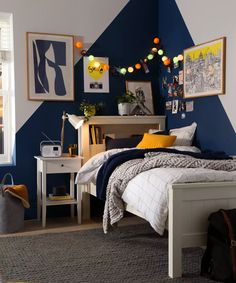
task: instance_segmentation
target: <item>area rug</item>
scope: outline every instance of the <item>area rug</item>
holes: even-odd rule
[[[190,249],[185,249],[183,257],[183,277],[175,280],[168,278],[168,261],[167,254],[168,242],[167,237],[159,237],[148,224],[139,224],[139,225],[119,227],[113,231],[105,235],[101,229],[30,236],[23,236],[4,238],[0,238],[0,282],[6,282],[55,283],[66,282],[70,283],[83,282],[89,283],[106,282],[138,282],[142,283],[157,282],[215,282],[199,276],[200,266],[201,259],[203,252],[200,248]]]

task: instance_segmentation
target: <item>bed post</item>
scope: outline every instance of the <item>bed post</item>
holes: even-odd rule
[[[169,209],[168,230],[169,228],[168,235],[168,273],[169,277],[173,278],[182,276],[182,200],[182,189],[173,188],[170,184],[169,189]]]

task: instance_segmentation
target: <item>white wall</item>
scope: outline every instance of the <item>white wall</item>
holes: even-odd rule
[[[97,39],[128,2],[128,0],[42,0],[0,0],[0,12],[4,12],[13,13],[14,37],[15,82],[16,108],[16,130],[17,132],[20,128],[41,104],[41,102],[27,101],[27,86],[26,49],[26,31],[34,32],[66,34],[77,36],[82,36],[85,43],[88,46],[95,42]]]
[[[236,131],[236,112],[235,108],[236,100],[236,32],[236,22],[235,18],[236,4],[236,0],[200,0],[196,1],[182,0],[176,0],[176,2],[195,44],[203,43],[226,35],[226,95],[219,95],[222,104],[228,116],[235,131]]]

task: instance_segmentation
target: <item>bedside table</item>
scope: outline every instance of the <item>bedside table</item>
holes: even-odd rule
[[[77,205],[78,224],[81,224],[81,207],[82,193],[78,185],[76,185],[77,193],[77,197],[75,200],[75,185],[74,181],[75,175],[81,167],[81,160],[84,158],[80,156],[73,157],[69,157],[68,155],[63,155],[62,157],[48,158],[40,156],[33,156],[37,161],[37,217],[40,221],[41,211],[42,207],[42,226],[45,227],[46,225],[46,214],[47,206],[60,205],[71,205],[71,217],[74,218],[74,205]],[[50,200],[47,196],[47,174],[63,174],[68,172],[70,175],[70,195],[71,199],[61,200]]]

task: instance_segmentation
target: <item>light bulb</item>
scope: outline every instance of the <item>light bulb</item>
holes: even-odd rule
[[[94,60],[94,56],[93,55],[89,55],[88,57],[89,61],[93,61]]]
[[[127,71],[126,68],[121,68],[120,71],[121,74],[125,75]]]
[[[173,60],[173,61],[174,64],[178,63],[179,60],[178,57],[174,57]]]
[[[141,69],[141,64],[137,63],[136,65],[135,63],[135,67],[137,70]]]
[[[148,60],[152,60],[154,56],[152,55],[154,54],[148,54],[148,57],[147,55]]]
[[[165,52],[161,49],[159,49],[158,52],[159,55],[163,55],[164,53]]]
[[[78,41],[75,42],[75,47],[79,49],[83,47],[83,46],[82,42]]]
[[[183,60],[183,55],[181,54],[178,55],[178,60],[181,61]]]
[[[153,41],[156,45],[157,44],[160,42],[160,39],[157,37],[155,37]]]
[[[134,69],[133,67],[128,67],[128,72],[131,73],[135,70]]]
[[[163,56],[162,59],[163,62],[169,58],[167,56]]]

